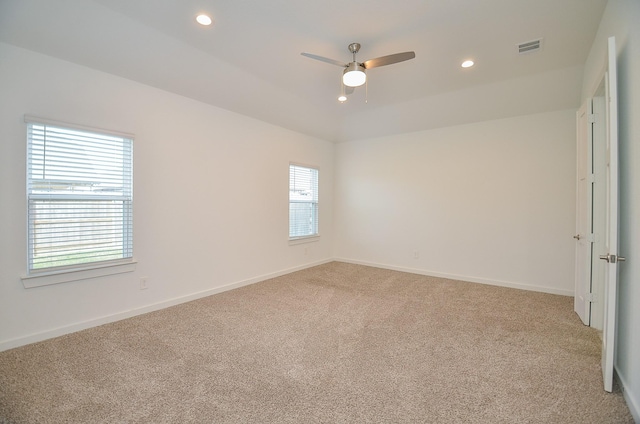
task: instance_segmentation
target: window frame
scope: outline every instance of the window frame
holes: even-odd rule
[[[26,274],[21,277],[24,287],[29,288],[80,280],[134,271],[137,263],[134,258],[133,243],[133,204],[134,200],[133,193],[133,149],[135,137],[131,134],[63,122],[29,115],[25,115],[24,120],[27,139],[26,158],[27,167],[25,178],[26,185],[25,190],[27,211],[26,212],[26,239],[27,243],[26,260]],[[34,201],[39,196],[30,194],[30,183],[32,176],[29,169],[30,153],[29,129],[31,125],[53,126],[68,130],[76,130],[104,136],[110,136],[129,140],[127,165],[131,167],[129,185],[125,196],[131,207],[123,209],[123,217],[122,228],[128,235],[123,235],[124,239],[130,239],[127,243],[130,255],[123,258],[101,260],[67,265],[47,267],[36,269],[32,268],[33,259],[31,242],[33,235],[31,224],[31,218],[30,204],[33,195]],[[75,195],[69,195],[69,200],[74,200]],[[104,200],[109,200],[106,195]]]
[[[292,220],[291,211],[291,185],[289,191],[289,211],[288,215],[289,231],[289,235],[288,240],[290,245],[319,241],[320,235],[320,227],[319,223],[320,207],[319,195],[320,179],[320,169],[318,166],[306,164],[298,162],[289,162],[289,184],[291,184],[292,173],[292,167],[304,168],[312,170],[316,173],[315,180],[316,178],[315,189],[315,200],[313,200],[309,203],[315,204],[315,221],[314,225],[315,229],[315,233],[297,236],[291,236],[291,218]]]

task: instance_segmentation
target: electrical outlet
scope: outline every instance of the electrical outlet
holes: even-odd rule
[[[140,290],[144,290],[148,288],[148,277],[141,277],[140,280]]]
[[[305,256],[308,255],[308,249],[306,246],[304,249],[304,254]]]
[[[419,252],[418,250],[414,250],[413,255],[414,259],[419,259]]]

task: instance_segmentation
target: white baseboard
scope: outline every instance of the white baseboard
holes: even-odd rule
[[[574,292],[570,290],[559,289],[550,287],[530,285],[521,283],[493,280],[483,278],[437,272],[428,270],[397,266],[393,265],[375,263],[364,261],[345,258],[337,258],[336,256],[335,261],[357,264],[374,267],[422,275],[483,284],[533,291],[574,297]]]
[[[623,394],[624,398],[633,418],[635,423],[640,423],[640,404],[638,396],[629,389],[629,385],[623,377],[619,373],[617,369],[615,369],[615,377],[618,381],[621,387]]]
[[[256,283],[333,261],[333,258],[306,264],[270,273],[207,290],[171,299],[122,312],[64,326],[25,336],[3,341],[0,341],[0,352],[33,343],[75,332],[105,324],[129,318],[205,297],[238,288]]]

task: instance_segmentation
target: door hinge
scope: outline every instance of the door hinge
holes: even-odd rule
[[[586,301],[590,302],[591,303],[595,303],[596,301],[596,295],[593,293],[588,293],[586,296]]]
[[[586,237],[587,241],[593,243],[595,242],[595,234],[593,233],[589,233],[591,234],[587,234]]]
[[[588,182],[591,183],[595,183],[595,175],[596,174],[592,173],[588,175]]]
[[[588,122],[591,123],[595,123],[597,118],[596,119],[596,114],[588,114]]]

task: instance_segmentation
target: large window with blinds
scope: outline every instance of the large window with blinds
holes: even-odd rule
[[[133,223],[132,138],[51,124],[27,121],[27,134],[28,260],[29,273],[90,267],[95,265],[132,259],[133,253]]]
[[[294,240],[309,237],[313,237],[318,235],[318,169],[294,164],[290,164],[289,216],[289,236],[290,240]]]

